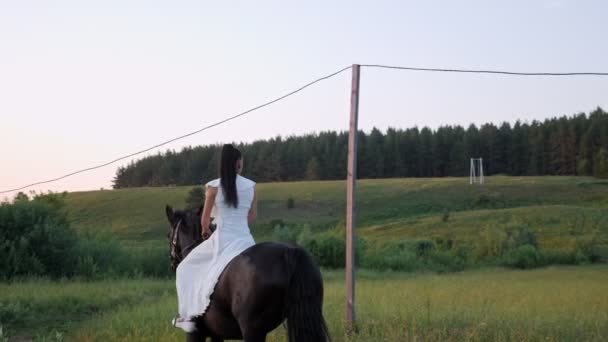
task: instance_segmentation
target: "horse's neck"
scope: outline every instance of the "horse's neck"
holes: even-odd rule
[[[201,241],[196,241],[185,247],[182,251],[182,258],[184,258],[195,248],[202,243],[202,239]]]

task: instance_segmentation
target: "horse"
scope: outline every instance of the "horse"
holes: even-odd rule
[[[290,342],[309,342],[330,341],[330,336],[322,313],[323,297],[323,284],[321,272],[310,255],[301,247],[295,244],[279,242],[261,242],[250,247],[230,261],[221,274],[212,294],[210,304],[203,315],[195,317],[196,331],[187,334],[187,342],[205,341],[210,337],[212,342],[220,342],[226,339],[241,339],[247,342],[265,341],[267,334],[285,322]],[[166,215],[170,225],[167,236],[169,240],[171,265],[174,272],[179,263],[197,246],[203,241],[201,234],[201,208],[189,210],[173,210],[170,206],[166,206]]]

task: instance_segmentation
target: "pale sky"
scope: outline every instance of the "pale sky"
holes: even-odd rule
[[[309,1],[289,4],[285,1],[54,1],[0,0],[0,191],[96,165],[199,128],[286,93],[314,79],[354,63],[384,64],[420,67],[495,69],[530,72],[608,71],[608,1]],[[361,82],[360,129],[396,127],[431,126],[538,119],[608,107],[608,77],[548,78],[432,73],[363,69]],[[167,145],[160,150],[220,142],[244,141],[320,131],[348,129],[350,75],[348,71],[284,101],[198,135]],[[128,162],[124,162],[32,189],[37,190],[70,191],[109,188],[117,167]]]

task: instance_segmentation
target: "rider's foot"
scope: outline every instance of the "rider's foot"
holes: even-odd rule
[[[186,333],[190,333],[195,331],[196,330],[195,323],[194,321],[178,317],[178,318],[173,319],[172,324],[176,327],[178,327],[185,331]]]

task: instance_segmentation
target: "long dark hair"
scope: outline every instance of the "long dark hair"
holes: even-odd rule
[[[236,185],[237,170],[236,165],[237,160],[242,158],[241,152],[230,144],[224,144],[221,151],[220,174],[220,180],[225,202],[228,206],[232,206],[236,208],[238,205],[238,199]]]

